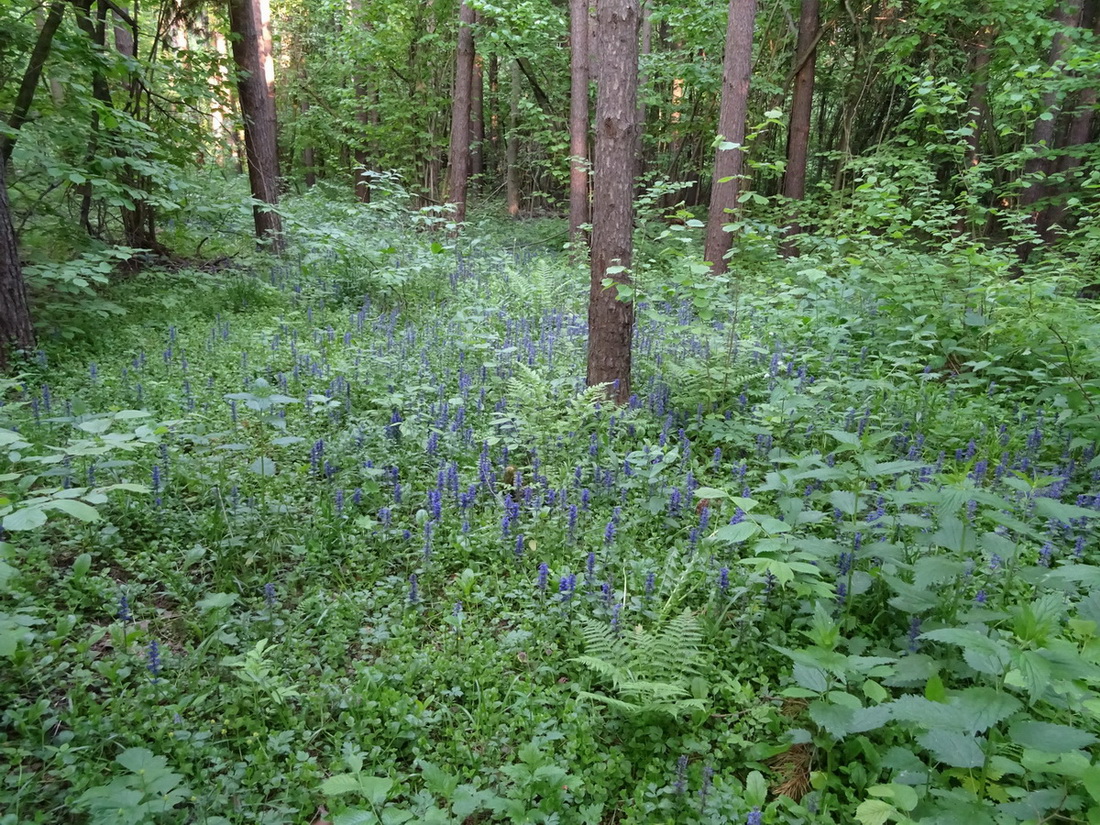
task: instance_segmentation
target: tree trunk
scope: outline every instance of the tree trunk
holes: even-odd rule
[[[508,212],[514,218],[519,217],[520,209],[519,169],[518,165],[519,149],[518,121],[520,93],[521,72],[517,60],[513,59],[511,63],[509,116],[506,137],[506,195]]]
[[[1054,170],[1053,150],[1058,114],[1058,93],[1056,85],[1052,84],[1042,96],[1039,108],[1040,116],[1036,118],[1032,130],[1033,155],[1025,164],[1023,172],[1025,183],[1019,198],[1019,206],[1028,211],[1028,223],[1036,231],[1040,244],[1048,241],[1048,226],[1043,219],[1043,214],[1035,208],[1037,203],[1047,192],[1046,179]],[[1056,5],[1052,16],[1055,22],[1068,29],[1079,26],[1082,10],[1082,0],[1065,0]],[[1050,49],[1048,63],[1053,70],[1062,59],[1069,42],[1063,31],[1056,31]],[[1026,262],[1036,244],[1029,238],[1018,245],[1017,253],[1020,260]]]
[[[471,177],[479,181],[484,172],[485,117],[484,98],[484,78],[483,61],[480,55],[475,55],[472,79],[471,138]]]
[[[135,249],[149,250],[160,254],[166,250],[156,241],[154,209],[142,193],[132,197],[132,205],[120,207],[125,245]],[[116,15],[113,26],[115,47],[120,55],[132,59],[136,57],[137,45],[134,32]],[[137,173],[129,166],[124,165],[120,169],[122,182],[135,192],[144,193],[152,186],[148,177]],[[137,117],[139,86],[137,76],[130,74],[124,86],[129,102],[126,107]]]
[[[39,32],[25,71],[7,124],[13,132],[18,133],[28,117],[36,89],[42,74],[43,68],[50,51],[54,36],[61,23],[66,4],[58,0],[50,6],[49,12]],[[10,136],[0,135],[0,163],[5,163],[10,159],[18,134]]]
[[[281,218],[275,210],[278,203],[278,159],[273,67],[271,60],[270,34],[263,25],[261,7],[265,0],[229,0],[230,30],[236,35],[232,43],[232,50],[238,73],[237,84],[245,135],[245,144],[252,198],[261,202],[252,208],[257,239],[270,244],[273,251],[281,253],[283,246]]]
[[[305,186],[310,189],[316,185],[316,156],[315,147],[310,143],[306,143],[301,150],[301,154],[300,161],[303,168]],[[299,105],[301,118],[306,120],[310,109],[310,105],[308,100],[302,99]]]
[[[461,224],[466,218],[467,198],[470,170],[470,150],[471,94],[474,58],[474,45],[473,36],[474,10],[463,0],[460,4],[454,92],[452,111],[449,160],[451,188],[449,200],[455,204],[455,221]]]
[[[1083,163],[1082,147],[1090,143],[1093,124],[1098,98],[1096,85],[1092,85],[1077,92],[1076,109],[1070,119],[1060,148],[1067,151],[1058,158],[1057,171],[1061,174],[1063,187],[1067,187],[1072,177],[1071,173]],[[1056,225],[1062,225],[1066,217],[1066,203],[1063,199],[1048,208],[1039,221],[1049,234]],[[1081,26],[1092,26],[1094,40],[1100,40],[1100,4],[1095,3],[1082,14]]]
[[[806,170],[808,154],[819,25],[819,0],[802,0],[794,68],[794,83],[788,132],[787,161],[783,185],[783,195],[792,201],[800,201],[805,197]],[[795,256],[799,253],[793,237],[801,231],[795,206],[786,231],[787,238],[782,249],[784,256]]]
[[[753,35],[757,0],[730,0],[723,74],[723,83],[718,126],[719,140],[735,144],[735,148],[722,148],[721,142],[716,151],[704,258],[712,264],[712,272],[717,275],[727,272],[726,254],[730,248],[732,237],[723,227],[726,221],[725,213],[737,208],[744,157],[744,148],[752,58]]]
[[[17,245],[7,194],[5,174],[6,163],[0,162],[0,372],[6,371],[10,364],[10,354],[12,350],[32,351],[35,346],[35,339]]]
[[[636,141],[639,0],[600,0],[598,11],[599,60],[596,129],[592,249],[591,253],[587,382],[589,386],[610,384],[609,395],[621,404],[629,399],[631,388],[631,349],[634,314],[632,297],[627,295],[621,301],[617,288],[604,288],[603,281],[607,278],[620,285],[629,286],[632,260],[634,150]]]
[[[570,241],[575,247],[586,242],[582,227],[589,222],[588,195],[588,134],[589,130],[588,23],[588,0],[570,0],[571,91],[570,106],[570,212],[569,235]]]

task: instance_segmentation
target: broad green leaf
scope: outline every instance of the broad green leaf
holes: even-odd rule
[[[447,799],[451,798],[459,784],[459,779],[443,770],[434,764],[425,760],[420,760],[421,774],[427,789],[437,796]]]
[[[381,807],[387,800],[390,790],[393,784],[393,780],[385,777],[365,776],[360,775],[359,780],[363,793],[372,803],[377,808]]]
[[[694,496],[701,499],[721,499],[726,498],[730,495],[725,491],[717,488],[709,487],[702,487],[695,489]]]
[[[1004,644],[973,630],[954,628],[945,628],[924,633],[921,638],[957,645],[962,649],[964,659],[968,665],[981,673],[997,676],[1001,674],[1011,661],[1010,652]]]
[[[333,825],[376,825],[380,821],[374,812],[364,809],[356,808],[341,813],[333,819]]]
[[[852,709],[828,702],[819,700],[812,703],[809,708],[810,718],[820,727],[836,739],[841,739],[850,732],[854,714]]]
[[[1051,753],[1063,753],[1088,747],[1100,741],[1096,735],[1080,729],[1059,724],[1037,721],[1021,721],[1009,726],[1009,736],[1017,745]]]
[[[953,767],[966,768],[980,767],[984,762],[985,758],[978,740],[968,734],[945,730],[931,730],[917,736],[918,743],[931,752],[937,760]]]
[[[32,530],[42,526],[47,522],[48,516],[38,507],[25,507],[4,517],[2,524],[4,529],[12,532]]]
[[[334,775],[323,782],[321,786],[321,792],[327,796],[338,796],[350,793],[361,793],[362,789],[359,782],[359,776],[355,774],[344,773]]]
[[[767,784],[762,774],[756,770],[750,772],[745,781],[745,787],[744,800],[747,805],[754,807],[763,807],[767,801],[768,789]]]
[[[800,663],[795,663],[793,670],[793,677],[798,685],[809,690],[819,693],[826,691],[828,687],[828,683],[825,671],[819,668]]]
[[[1009,717],[1021,709],[1021,702],[1010,694],[988,687],[972,686],[951,697],[950,704],[958,709],[966,721],[969,730],[981,733]]]
[[[252,473],[263,476],[274,476],[276,473],[276,467],[275,462],[270,458],[262,457],[254,460],[249,468]]]
[[[100,516],[97,510],[87,503],[80,501],[68,499],[56,499],[42,505],[43,509],[52,509],[59,510],[80,520],[86,522],[92,522],[100,520]]]
[[[711,537],[712,539],[736,543],[745,541],[758,533],[761,529],[753,522],[747,521],[743,521],[736,524],[723,526],[714,532]]]
[[[196,603],[196,607],[203,613],[220,608],[228,607],[236,603],[238,599],[237,593],[211,593]]]
[[[148,749],[138,747],[128,749],[115,758],[117,762],[132,772],[138,774],[165,770],[167,766],[167,759],[162,756],[158,756]]]
[[[888,821],[896,818],[900,815],[898,810],[892,805],[880,799],[869,799],[859,804],[855,813],[857,820],[863,825],[883,825]]]
[[[842,490],[834,490],[830,492],[828,497],[833,506],[842,513],[849,516],[856,514],[858,506],[858,497],[854,492]]]

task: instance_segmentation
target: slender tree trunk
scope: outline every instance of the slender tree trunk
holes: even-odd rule
[[[357,106],[355,113],[355,119],[360,128],[353,138],[354,149],[353,154],[354,164],[353,173],[354,189],[357,199],[363,203],[370,203],[371,197],[370,177],[366,174],[369,161],[366,140],[370,122],[370,104],[371,94],[366,77],[360,72],[361,67],[357,65],[353,83]],[[349,9],[354,16],[362,19],[362,2],[358,0],[350,0]],[[369,30],[368,25],[362,21],[361,28],[365,31]]]
[[[156,241],[154,208],[142,194],[133,197],[132,205],[120,207],[125,243],[131,248],[163,253],[165,249]],[[128,27],[116,16],[114,23],[114,45],[120,55],[132,59],[136,57],[137,45],[134,31]],[[123,183],[136,192],[146,193],[152,184],[148,177],[137,173],[128,166],[123,166],[121,176]],[[129,101],[127,107],[136,118],[140,88],[137,77],[130,75],[124,87]]]
[[[238,73],[237,85],[245,134],[245,145],[252,196],[263,204],[254,206],[253,211],[256,236],[261,241],[270,243],[274,252],[282,252],[283,246],[281,218],[275,210],[278,203],[278,169],[277,129],[274,95],[274,81],[270,39],[266,38],[260,9],[264,0],[229,0],[230,29],[236,36],[232,43],[232,50]]]
[[[499,79],[499,57],[493,53],[489,58],[487,78],[489,97],[488,143],[491,150],[490,157],[491,163],[486,165],[496,173],[502,172],[501,161],[504,154],[501,150],[501,120],[498,107]]]
[[[988,127],[990,121],[988,99],[989,66],[991,58],[991,48],[994,36],[992,28],[984,25],[977,35],[973,60],[973,83],[968,100],[968,111],[972,117],[972,131],[967,137],[967,156],[966,161],[968,166],[977,166],[981,159],[981,139],[984,129]]]
[[[599,0],[598,15],[599,69],[597,98],[592,250],[591,254],[587,380],[589,386],[610,384],[610,397],[623,404],[629,399],[631,388],[631,349],[634,315],[632,299],[620,300],[617,287],[605,288],[603,282],[608,278],[616,284],[629,287],[632,260],[634,152],[636,141],[639,0]]]
[[[1025,164],[1023,172],[1025,183],[1019,198],[1019,205],[1028,212],[1028,222],[1038,234],[1040,244],[1049,241],[1048,228],[1043,215],[1035,206],[1047,193],[1046,179],[1054,170],[1053,150],[1058,116],[1058,92],[1056,86],[1052,84],[1048,91],[1043,93],[1039,108],[1040,115],[1034,122],[1031,139],[1034,154]],[[1052,16],[1055,22],[1065,29],[1079,26],[1082,10],[1082,0],[1065,0],[1056,6]],[[1062,59],[1070,41],[1062,31],[1056,31],[1051,45],[1048,62],[1053,70]],[[1020,260],[1026,262],[1036,244],[1030,240],[1025,240],[1016,248]]]
[[[806,175],[816,61],[816,50],[819,37],[819,0],[802,0],[796,50],[794,83],[788,133],[787,162],[783,185],[783,195],[792,201],[801,201],[805,195]],[[799,254],[793,237],[801,231],[796,210],[791,216],[782,250],[784,255],[794,256]]]
[[[753,34],[757,0],[730,0],[723,73],[723,83],[718,126],[719,140],[734,144],[733,148],[724,148],[721,142],[716,150],[704,259],[711,262],[713,273],[717,275],[727,272],[726,254],[730,248],[732,235],[723,228],[726,221],[726,212],[737,208],[743,164],[752,59]]]
[[[452,112],[450,143],[450,171],[451,189],[449,198],[456,206],[455,219],[458,224],[466,220],[467,198],[470,169],[470,143],[471,97],[474,57],[474,43],[473,36],[474,10],[463,0],[459,9],[459,21],[454,94]]]
[[[28,118],[35,92],[52,45],[53,38],[62,21],[66,4],[60,0],[56,0],[51,6],[44,22],[40,29],[21,81],[8,123],[9,128],[17,134]],[[10,159],[18,134],[10,136],[0,135],[0,162],[6,163]]]
[[[312,143],[307,143],[302,147],[300,161],[303,168],[305,186],[310,189],[316,185],[315,149]],[[303,120],[307,118],[310,108],[309,100],[303,98],[299,105],[300,115]]]
[[[94,49],[104,50],[106,40],[106,21],[107,5],[99,2],[96,18],[92,19],[91,12],[93,0],[79,0],[75,7],[77,25],[88,37]],[[93,98],[104,107],[112,108],[111,94],[105,77],[97,62],[92,69],[92,90]],[[87,180],[79,188],[81,199],[79,215],[79,223],[83,230],[89,234],[93,234],[90,219],[93,193],[91,180]],[[84,161],[86,168],[92,164],[98,151],[100,126],[99,107],[92,112],[90,124],[90,138]]]
[[[520,215],[519,157],[519,142],[518,127],[521,73],[518,61],[513,59],[511,63],[509,116],[506,137],[506,188],[507,210],[514,219]]]
[[[7,194],[5,172],[6,163],[0,161],[0,372],[6,371],[10,365],[11,350],[34,350],[35,339],[14,229]]]
[[[569,233],[570,241],[575,247],[586,242],[582,226],[589,222],[588,189],[589,76],[588,37],[588,0],[570,0],[571,89],[570,108],[570,216]]]
[[[484,173],[485,116],[484,99],[484,80],[483,61],[480,55],[475,55],[472,82],[471,137],[471,177],[479,181]]]

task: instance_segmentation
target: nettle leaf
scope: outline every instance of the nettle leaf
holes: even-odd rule
[[[956,628],[945,628],[923,633],[921,638],[957,645],[962,649],[964,659],[969,666],[981,673],[997,676],[1004,672],[1011,660],[1010,652],[1006,645],[976,631]]]
[[[1050,753],[1064,753],[1088,747],[1098,742],[1100,738],[1089,732],[1065,725],[1036,721],[1021,721],[1010,726],[1009,735],[1016,744],[1026,747]]]
[[[954,731],[942,730],[930,730],[916,737],[918,742],[931,753],[937,760],[953,767],[972,768],[981,766],[986,759],[979,742],[985,740]]]
[[[827,732],[836,739],[841,739],[851,732],[851,726],[855,712],[850,708],[819,700],[812,703],[809,707],[809,716],[819,727]]]
[[[855,492],[841,490],[834,490],[829,493],[829,500],[832,505],[842,513],[850,516],[856,514],[858,510],[858,498]]]
[[[1016,651],[1013,660],[1014,668],[1007,673],[1005,677],[1006,684],[1025,689],[1029,696],[1029,701],[1032,705],[1039,700],[1046,691],[1051,681],[1051,664],[1037,651]]]
[[[276,463],[270,458],[262,457],[254,460],[249,468],[252,473],[262,476],[268,477],[276,475]]]
[[[793,676],[797,684],[801,687],[819,693],[825,692],[828,688],[828,682],[826,673],[823,669],[801,663],[795,663],[793,670]]]
[[[987,687],[976,686],[967,688],[951,698],[951,704],[959,709],[966,721],[968,729],[982,733],[1017,712],[1022,706],[1021,702],[1009,694]]]

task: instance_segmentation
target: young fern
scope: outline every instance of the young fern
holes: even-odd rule
[[[593,673],[597,681],[608,683],[614,695],[585,691],[579,693],[582,698],[599,702],[629,715],[658,714],[678,716],[685,712],[705,709],[704,701],[693,693],[693,679],[698,675],[702,649],[702,635],[696,619],[690,612],[686,612],[649,631],[639,626],[620,633],[608,623],[589,620],[582,627],[586,654],[573,659]]]

